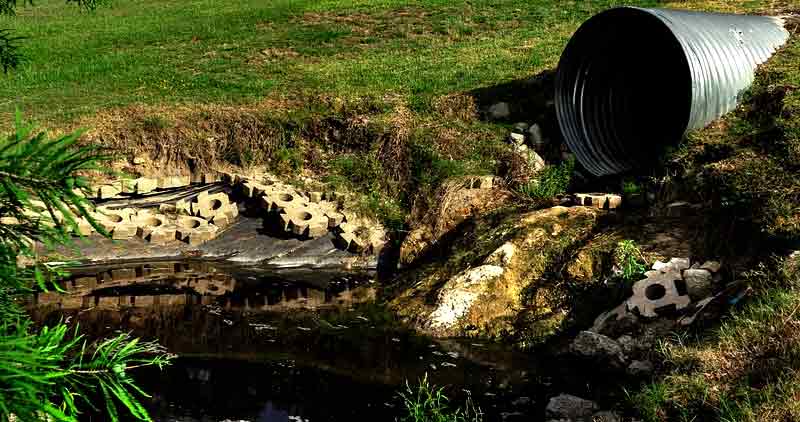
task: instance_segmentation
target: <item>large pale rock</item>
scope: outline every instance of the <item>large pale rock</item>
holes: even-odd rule
[[[522,214],[517,211],[496,212],[476,220],[470,229],[458,235],[441,252],[441,258],[424,263],[407,272],[398,280],[396,296],[390,305],[399,315],[421,331],[436,336],[446,337],[455,336],[493,337],[513,333],[525,338],[528,344],[534,344],[547,338],[558,330],[566,313],[561,309],[568,294],[565,286],[541,281],[542,277],[557,258],[589,236],[601,212],[596,209],[556,207]]]
[[[476,300],[493,286],[491,281],[502,275],[504,271],[502,267],[491,265],[484,265],[466,271],[449,280],[440,291],[436,308],[429,317],[431,327],[435,329],[453,329],[461,318],[466,315]]]

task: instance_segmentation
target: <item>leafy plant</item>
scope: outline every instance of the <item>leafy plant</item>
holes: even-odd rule
[[[547,199],[566,192],[571,182],[575,164],[574,159],[570,159],[556,166],[550,166],[546,167],[538,173],[534,180],[517,187],[516,191],[518,195],[524,198],[532,200],[538,200]]]
[[[615,261],[621,272],[620,276],[624,281],[629,282],[638,281],[643,275],[647,269],[644,258],[639,248],[633,240],[623,240],[618,243],[614,255]]]
[[[401,422],[479,422],[483,420],[483,414],[479,408],[475,406],[470,397],[466,400],[465,406],[461,408],[451,409],[448,404],[449,400],[443,393],[443,389],[430,384],[426,373],[417,386],[412,388],[407,381],[405,391],[400,393],[407,413],[401,418]]]
[[[78,219],[85,219],[99,231],[105,233],[91,216],[92,204],[83,196],[88,190],[88,182],[81,174],[91,171],[103,171],[99,164],[107,158],[103,151],[94,147],[78,145],[79,132],[48,140],[44,133],[34,134],[31,126],[23,125],[18,114],[16,132],[0,143],[0,268],[0,367],[0,421],[17,420],[44,420],[77,421],[82,407],[97,408],[92,401],[100,393],[108,418],[115,421],[120,418],[116,407],[120,404],[139,420],[151,420],[136,396],[147,396],[133,382],[128,371],[137,367],[154,365],[160,367],[168,363],[172,357],[155,343],[140,342],[126,334],[91,344],[74,329],[62,323],[36,330],[23,310],[19,307],[20,299],[33,293],[34,288],[59,290],[58,280],[65,274],[60,268],[37,262],[32,245],[36,241],[51,245],[68,243],[71,231],[77,231]],[[34,263],[24,268],[17,265],[20,257]]]

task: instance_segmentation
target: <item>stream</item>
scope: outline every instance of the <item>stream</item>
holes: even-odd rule
[[[439,340],[420,336],[402,327],[376,301],[376,285],[373,272],[295,268],[247,267],[222,260],[129,260],[74,267],[65,285],[66,293],[39,293],[31,302],[30,311],[38,323],[53,323],[63,318],[68,324],[80,323],[81,331],[91,338],[102,338],[124,330],[142,338],[156,340],[179,357],[164,371],[150,368],[134,372],[138,384],[153,397],[142,401],[156,421],[346,421],[361,420],[392,421],[403,415],[403,402],[397,393],[426,375],[432,384],[445,387],[445,394],[458,404],[470,397],[484,411],[487,421],[528,420],[546,394],[548,381],[539,376],[532,356],[485,343],[467,340]],[[89,416],[88,420],[105,420],[100,416]]]

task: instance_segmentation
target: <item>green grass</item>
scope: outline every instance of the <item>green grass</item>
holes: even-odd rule
[[[455,408],[450,405],[448,397],[444,394],[443,389],[430,384],[426,375],[419,382],[417,386],[413,387],[406,382],[406,389],[399,394],[403,402],[406,413],[399,421],[404,422],[483,422],[483,414],[480,409],[475,406],[470,397],[468,397],[464,406]]]
[[[27,62],[18,70],[0,79],[1,112],[7,115],[17,107],[38,121],[58,123],[105,108],[130,104],[216,103],[239,104],[270,96],[306,91],[345,96],[397,94],[407,97],[410,104],[428,105],[432,97],[530,76],[554,66],[570,33],[589,15],[621,2],[613,1],[461,1],[425,0],[410,1],[296,0],[218,2],[209,0],[118,0],[90,14],[60,0],[41,0],[33,6],[20,7],[16,16],[0,16],[0,28],[7,27],[28,38],[22,46]],[[641,0],[627,3],[652,6],[656,2]]]

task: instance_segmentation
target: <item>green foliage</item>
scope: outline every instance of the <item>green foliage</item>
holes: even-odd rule
[[[623,240],[618,243],[614,253],[615,263],[620,268],[622,280],[629,283],[640,280],[647,269],[642,253],[636,244],[633,240]]]
[[[35,286],[46,291],[50,287],[58,288],[58,279],[65,274],[60,268],[39,263],[19,268],[17,257],[36,258],[32,246],[34,241],[50,244],[69,242],[69,232],[77,229],[77,219],[86,218],[100,233],[105,232],[92,218],[89,212],[93,206],[81,195],[88,190],[88,183],[80,174],[89,171],[100,171],[99,163],[108,158],[98,148],[77,145],[78,132],[50,140],[44,133],[34,133],[31,126],[24,125],[18,116],[16,132],[0,143],[0,225],[0,354],[0,421],[8,421],[12,414],[19,420],[41,420],[78,421],[79,409],[96,406],[91,400],[100,394],[105,402],[105,411],[111,420],[119,420],[117,408],[120,404],[139,420],[151,420],[135,395],[144,395],[129,376],[128,370],[143,366],[167,364],[171,358],[156,343],[143,343],[124,334],[91,344],[78,333],[62,323],[36,331],[18,304],[21,297],[31,294]]]
[[[97,388],[105,402],[105,411],[111,420],[119,420],[116,402],[130,410],[133,416],[141,420],[151,419],[135,395],[148,396],[138,388],[130,377],[129,370],[142,366],[156,365],[160,367],[168,363],[171,358],[157,343],[141,342],[124,333],[91,345],[79,334],[62,323],[51,327],[45,327],[34,333],[24,324],[3,327],[0,339],[0,359],[4,363],[0,368],[0,420],[7,420],[13,414],[20,420],[38,420],[45,416],[61,421],[79,421],[80,405],[97,409],[91,399],[98,397]]]
[[[8,73],[9,70],[16,68],[19,66],[22,60],[22,55],[19,50],[18,43],[24,37],[17,37],[13,36],[11,31],[7,29],[2,29],[0,32],[0,66],[2,66],[4,73]]]
[[[430,384],[426,374],[420,381],[418,387],[412,388],[407,381],[405,391],[400,393],[407,413],[400,420],[404,422],[481,422],[484,414],[477,408],[469,396],[463,408],[450,409],[448,398],[443,394],[443,389]]]
[[[297,147],[288,147],[283,145],[275,150],[272,159],[274,166],[279,170],[277,171],[286,173],[299,171],[303,166],[303,157],[302,150]]]
[[[539,200],[552,198],[557,195],[565,193],[569,187],[571,182],[575,163],[573,158],[556,166],[549,166],[540,171],[533,180],[516,188],[517,194],[524,198],[532,200]]]
[[[634,180],[627,180],[623,182],[622,189],[624,195],[627,196],[636,195],[642,193],[643,189],[642,189],[641,185]]]

